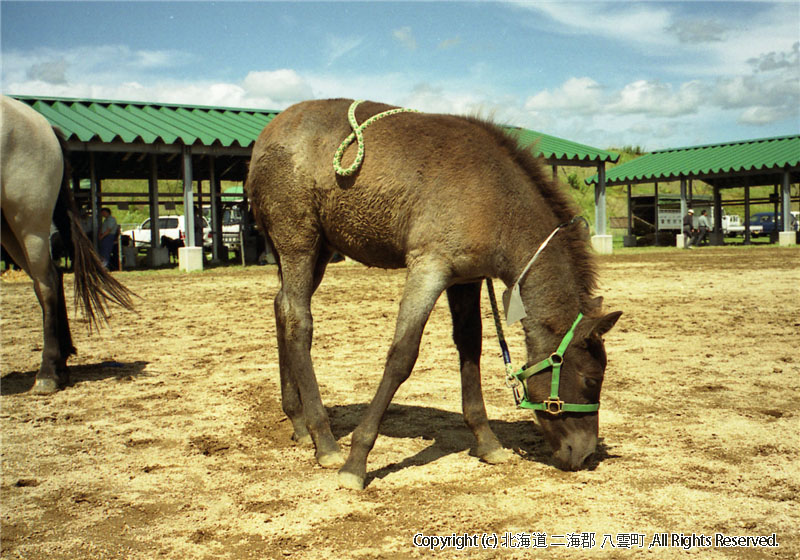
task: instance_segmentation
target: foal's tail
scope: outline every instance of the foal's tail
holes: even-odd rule
[[[64,169],[58,197],[54,211],[53,220],[66,246],[74,248],[74,306],[80,307],[89,325],[89,329],[108,323],[108,303],[112,302],[129,310],[133,309],[132,297],[136,295],[114,278],[101,262],[80,223],[78,210],[69,184],[70,170],[68,163],[66,143],[62,133],[58,129],[53,128],[61,146],[64,164]]]

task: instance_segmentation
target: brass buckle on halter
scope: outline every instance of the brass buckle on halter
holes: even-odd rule
[[[563,408],[564,402],[558,398],[553,398],[551,397],[543,401],[543,405],[545,406],[545,411],[553,415],[557,415],[561,413]]]

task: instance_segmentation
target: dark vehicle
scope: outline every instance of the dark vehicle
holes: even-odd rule
[[[756,237],[759,235],[770,235],[774,232],[783,230],[782,216],[779,213],[777,221],[777,230],[776,227],[775,212],[760,212],[752,215],[750,219],[750,226],[753,236]],[[794,231],[798,231],[798,221],[796,213],[792,212],[791,217],[790,230]]]

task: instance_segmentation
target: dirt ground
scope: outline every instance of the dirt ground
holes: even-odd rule
[[[439,300],[425,332],[417,367],[390,407],[368,464],[367,488],[361,492],[337,489],[335,472],[316,466],[311,448],[295,446],[280,407],[272,300],[278,285],[275,267],[219,268],[189,275],[175,271],[118,273],[117,277],[142,297],[135,313],[116,311],[110,328],[89,337],[81,320],[72,321],[78,355],[71,360],[73,384],[51,398],[28,395],[41,353],[41,314],[28,278],[13,272],[0,282],[2,351],[0,433],[2,437],[2,557],[38,559],[123,558],[239,559],[286,558],[531,557],[534,546],[550,546],[543,554],[556,557],[626,557],[648,552],[664,558],[684,558],[683,544],[695,544],[687,553],[704,558],[796,558],[800,553],[800,436],[800,250],[771,247],[620,252],[600,259],[601,289],[608,309],[625,313],[606,339],[609,360],[600,413],[601,444],[587,471],[561,472],[548,461],[550,452],[527,411],[516,409],[501,379],[503,370],[484,289],[483,385],[493,429],[515,456],[506,465],[485,465],[474,456],[474,439],[461,419],[458,365],[446,298]],[[313,301],[315,367],[335,435],[347,451],[350,435],[378,384],[404,280],[404,272],[369,269],[353,263],[333,264]],[[703,540],[724,536],[770,536],[775,533],[779,548],[724,548]],[[452,534],[469,536],[463,552],[414,547]],[[518,325],[508,334],[515,363],[523,361],[522,332]]]

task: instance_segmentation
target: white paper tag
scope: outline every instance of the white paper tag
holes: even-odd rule
[[[506,290],[503,295],[503,300],[506,317],[506,322],[509,326],[526,317],[526,311],[521,296],[520,286],[517,282],[510,291]]]

